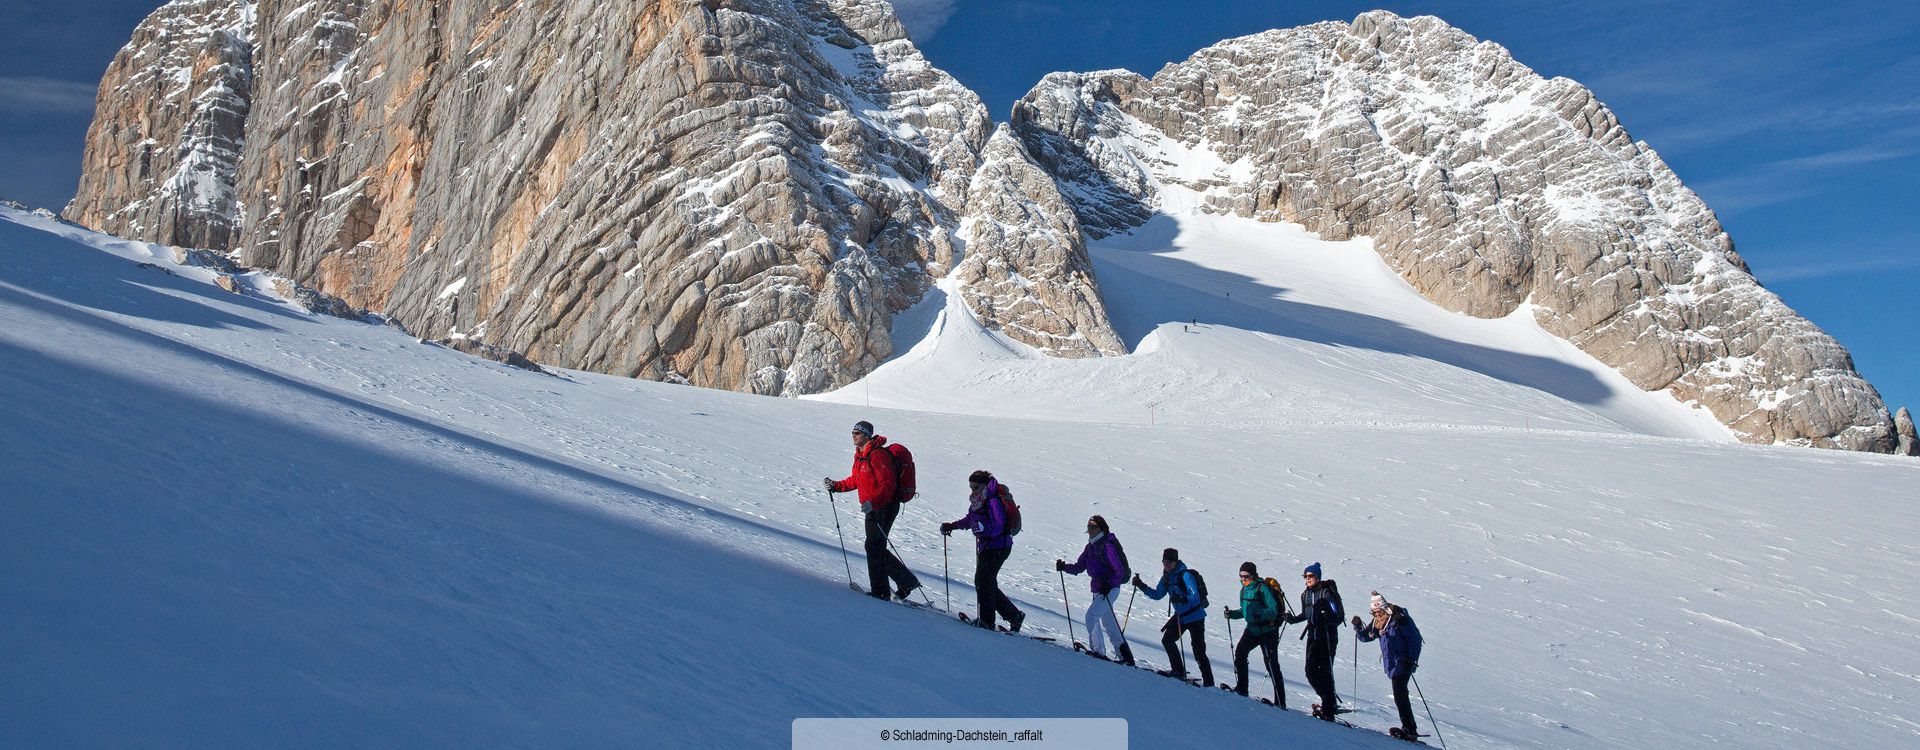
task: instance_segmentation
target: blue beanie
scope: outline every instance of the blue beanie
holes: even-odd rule
[[[1319,562],[1315,562],[1305,567],[1303,571],[1303,576],[1309,574],[1315,576],[1316,578],[1321,577],[1321,566]]]

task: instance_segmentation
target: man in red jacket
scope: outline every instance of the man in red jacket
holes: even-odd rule
[[[897,480],[892,453],[886,448],[887,438],[874,434],[874,427],[865,420],[856,423],[852,432],[853,443],[856,448],[851,474],[844,480],[823,479],[825,486],[832,492],[857,491],[866,533],[864,547],[868,562],[871,596],[887,600],[889,578],[896,588],[893,595],[905,600],[922,583],[887,547],[888,536],[901,508],[896,498]]]

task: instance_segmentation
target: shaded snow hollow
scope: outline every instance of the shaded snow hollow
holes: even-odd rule
[[[1104,513],[1142,567],[1164,546],[1180,547],[1225,602],[1234,566],[1251,557],[1295,594],[1300,563],[1321,560],[1355,606],[1375,587],[1414,612],[1429,640],[1419,677],[1452,747],[1901,746],[1915,741],[1920,656],[1908,603],[1920,599],[1913,461],[1672,437],[1694,426],[1678,404],[1627,403],[1539,378],[1587,369],[1587,363],[1532,346],[1509,322],[1407,317],[1365,277],[1330,268],[1325,283],[1274,278],[1178,231],[1156,247],[1149,234],[1095,248],[1103,282],[1131,301],[1119,320],[1142,354],[1085,365],[1028,359],[958,316],[889,367],[902,374],[955,350],[981,360],[890,383],[887,369],[833,397],[924,407],[920,411],[758,397],[572,372],[554,378],[464,356],[385,328],[308,314],[269,296],[224,293],[157,248],[0,211],[0,569],[0,746],[197,745],[590,745],[720,747],[783,745],[794,716],[1124,716],[1135,747],[1282,745],[1398,747],[1390,740],[1104,664],[1041,643],[977,633],[933,615],[849,595],[821,476],[846,472],[848,423],[865,417],[917,451],[924,487],[894,535],[940,601],[938,523],[960,515],[965,472],[990,467],[1019,491],[1027,523],[1004,580],[1039,632],[1065,632],[1051,558],[1073,556],[1086,514]],[[1349,637],[1337,670],[1342,694],[1358,693],[1357,724],[1383,729],[1392,719],[1372,649],[1361,649],[1355,687]],[[1179,373],[1203,374],[1222,406],[1190,393],[1151,425],[1136,400]],[[1226,292],[1196,334],[1156,319],[1200,288]],[[1130,629],[1137,654],[1160,664],[1155,606],[1140,599]],[[1298,641],[1286,640],[1281,658],[1293,703],[1306,705]],[[1231,674],[1219,618],[1210,628],[1217,674]],[[1287,407],[1262,413],[1240,380]],[[974,382],[966,378],[1031,361],[1043,366]],[[953,570],[971,569],[971,546],[955,540]],[[1230,272],[1242,278],[1209,288],[1193,275]],[[1289,283],[1301,296],[1244,289]]]

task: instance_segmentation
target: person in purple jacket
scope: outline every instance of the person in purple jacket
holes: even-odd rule
[[[1113,602],[1122,584],[1128,580],[1130,573],[1124,550],[1102,516],[1094,515],[1088,520],[1087,529],[1089,540],[1076,562],[1070,563],[1056,559],[1056,569],[1075,575],[1085,572],[1090,576],[1093,599],[1086,612],[1086,625],[1089,635],[1089,654],[1133,666],[1134,659],[1119,622],[1113,611]],[[1115,656],[1109,657],[1106,652],[1109,641],[1116,646]]]
[[[1004,618],[1010,631],[1018,633],[1026,617],[1001,590],[997,580],[1000,569],[1011,554],[1013,540],[1006,503],[1010,500],[1003,486],[986,470],[977,470],[969,476],[970,493],[968,513],[958,520],[941,524],[940,529],[944,536],[957,529],[970,529],[975,536],[977,557],[974,584],[978,596],[977,625],[990,630],[995,629],[996,615]]]

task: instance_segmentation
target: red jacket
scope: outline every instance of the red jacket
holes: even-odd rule
[[[833,492],[844,492],[857,490],[860,502],[869,504],[876,509],[893,502],[896,491],[896,474],[892,453],[885,448],[887,441],[885,437],[876,435],[855,453],[851,476],[834,483]]]

